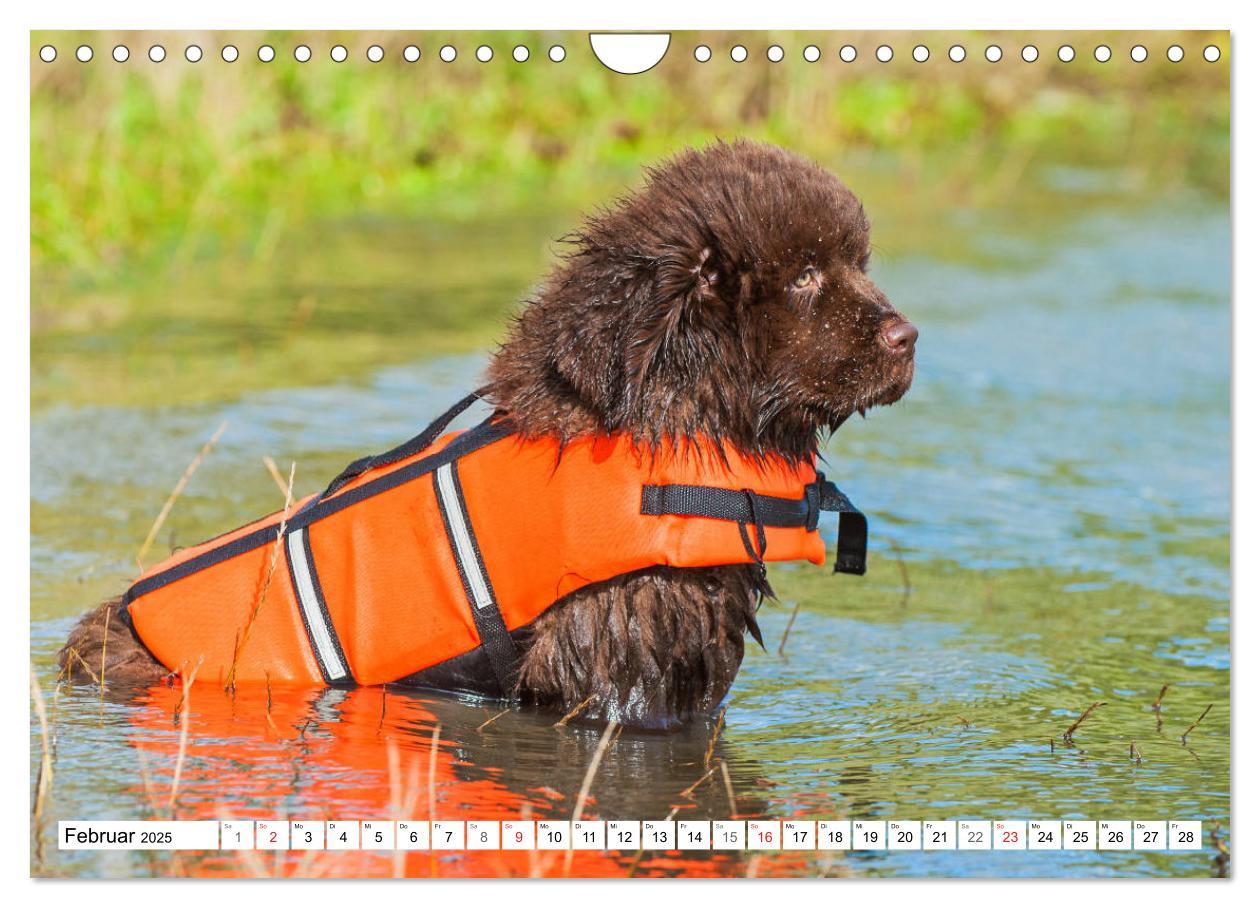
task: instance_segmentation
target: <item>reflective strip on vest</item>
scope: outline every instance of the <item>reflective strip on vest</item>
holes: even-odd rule
[[[455,486],[453,475],[454,465],[450,462],[438,468],[435,475],[441,506],[446,519],[450,538],[458,560],[460,571],[469,592],[472,605],[479,609],[485,609],[493,604],[480,556],[476,551],[472,536],[467,524],[464,503]]]
[[[552,604],[584,586],[663,564],[681,568],[802,560],[822,565],[826,552],[817,528],[819,511],[849,509],[849,530],[842,532],[843,570],[864,570],[865,518],[807,462],[743,456],[729,444],[704,441],[662,445],[650,452],[623,435],[573,439],[566,443],[514,436],[509,423],[490,422],[355,462],[323,493],[298,502],[289,515],[273,514],[172,556],[137,579],[124,598],[124,614],[152,654],[172,671],[202,663],[198,679],[279,684],[380,684],[394,681],[481,648],[508,696],[512,687],[516,653],[510,632],[530,624]],[[287,568],[276,569],[274,554],[282,524]]]
[[[307,530],[303,528],[289,533],[287,537],[287,552],[295,588],[312,646],[325,679],[331,684],[347,679],[348,673],[328,615],[316,583],[314,569],[307,546]]]
[[[494,597],[472,527],[457,473],[456,461],[441,465],[433,474],[438,504],[476,627],[482,650],[498,682],[501,693],[510,697],[514,692],[518,653]]]

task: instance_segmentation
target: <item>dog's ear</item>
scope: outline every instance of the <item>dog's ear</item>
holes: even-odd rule
[[[655,282],[658,301],[660,305],[683,304],[697,304],[713,298],[719,277],[719,259],[711,246],[706,246],[693,253],[689,253],[679,250],[670,250],[656,260]]]
[[[646,299],[640,311],[628,352],[627,372],[642,382],[657,365],[679,367],[686,365],[694,353],[693,330],[706,320],[715,306],[720,304],[718,288],[722,280],[720,259],[711,245],[695,251],[671,248],[652,260],[652,279],[645,285]]]

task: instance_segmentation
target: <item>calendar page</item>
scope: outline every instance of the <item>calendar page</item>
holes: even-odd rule
[[[848,30],[837,8],[832,29],[692,30],[266,30],[36,30],[29,33],[30,275],[30,876],[43,878],[1199,878],[1231,876],[1231,37],[1228,31],[1148,30]]]

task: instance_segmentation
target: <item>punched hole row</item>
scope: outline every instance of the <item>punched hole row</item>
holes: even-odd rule
[[[329,49],[328,56],[335,63],[344,63],[352,56],[346,45],[336,44]],[[241,58],[241,51],[236,45],[226,44],[219,49],[219,56],[224,62],[232,63]],[[315,55],[310,45],[300,44],[293,49],[293,57],[297,62],[304,63],[311,61]],[[378,63],[386,59],[387,53],[381,45],[373,44],[366,49],[364,56],[369,62]],[[191,63],[201,62],[206,52],[200,45],[192,44],[184,48],[184,58]],[[416,63],[423,57],[420,47],[413,44],[403,48],[400,54],[401,59],[409,63]],[[269,63],[277,58],[277,50],[273,45],[263,44],[258,47],[256,55],[260,62]],[[147,56],[152,63],[160,63],[167,59],[167,49],[162,45],[156,44],[148,47]],[[83,44],[75,49],[74,56],[79,62],[88,63],[95,58],[95,50],[91,45]],[[110,55],[115,62],[126,63],[131,57],[131,49],[126,45],[120,44],[113,47]],[[555,44],[546,50],[547,58],[556,63],[563,62],[568,55],[564,45]],[[458,57],[458,50],[454,45],[446,44],[439,49],[437,55],[440,60],[447,63],[454,62]],[[490,62],[495,56],[493,47],[480,44],[473,53],[478,62]],[[58,56],[58,49],[53,45],[43,45],[39,50],[39,59],[46,63],[54,62]],[[525,62],[531,58],[531,50],[523,44],[512,47],[511,56],[517,62]]]
[[[1000,62],[1006,54],[1001,45],[989,44],[983,50],[984,60],[993,63]],[[1019,48],[1019,56],[1024,62],[1032,63],[1041,58],[1041,51],[1036,45],[1028,44]],[[890,63],[895,57],[894,47],[882,43],[872,53],[879,63]],[[968,50],[962,45],[956,44],[947,48],[946,55],[951,62],[960,63],[968,59]],[[916,63],[927,63],[932,57],[932,52],[926,45],[918,44],[911,49],[910,56]],[[1113,58],[1113,50],[1109,45],[1101,44],[1093,48],[1092,55],[1098,63],[1107,63]],[[1136,63],[1146,62],[1151,53],[1145,45],[1137,44],[1129,48],[1129,58]],[[841,62],[852,63],[858,59],[859,51],[854,45],[845,44],[837,51]],[[1078,52],[1071,44],[1058,46],[1055,56],[1063,63],[1073,62]],[[815,63],[822,59],[824,53],[817,45],[811,44],[803,48],[802,57],[806,62]],[[772,63],[782,62],[787,55],[782,45],[772,44],[766,50],[766,59]],[[750,53],[746,46],[737,44],[730,48],[729,55],[732,62],[741,63],[749,59]],[[1186,51],[1181,45],[1171,44],[1164,53],[1170,62],[1177,63],[1185,59]],[[706,63],[714,58],[712,47],[702,44],[694,49],[693,56],[697,62]],[[1210,63],[1218,62],[1222,55],[1220,48],[1212,43],[1203,48],[1203,59]]]
[[[1041,58],[1041,49],[1029,43],[1019,48],[1019,58],[1032,64]],[[895,57],[894,47],[882,43],[872,53],[879,63],[891,63]],[[1006,54],[1000,45],[990,44],[983,49],[983,58],[990,63],[1000,62]],[[1128,56],[1134,63],[1145,62],[1151,54],[1146,45],[1136,44],[1129,48]],[[765,50],[766,59],[773,64],[781,62],[788,56],[782,45],[772,44]],[[1107,63],[1114,57],[1110,45],[1101,44],[1093,47],[1092,56],[1098,63]],[[964,45],[956,44],[947,48],[946,55],[951,62],[962,63],[969,57]],[[927,45],[919,44],[911,48],[910,55],[915,62],[926,63],[933,57]],[[380,63],[388,56],[382,46],[374,44],[366,49],[364,56],[371,63]],[[822,59],[824,53],[816,44],[804,46],[801,56],[806,62],[815,63]],[[1063,63],[1072,62],[1078,54],[1074,46],[1065,44],[1058,47],[1054,55]],[[219,49],[219,56],[226,63],[236,62],[240,57],[240,49],[228,43]],[[838,57],[842,62],[850,63],[858,60],[859,52],[854,45],[846,44],[839,48]],[[301,63],[312,61],[314,53],[309,45],[299,44],[293,50],[293,58]],[[405,62],[416,63],[422,58],[421,48],[413,44],[402,49],[400,56]],[[699,63],[709,63],[715,55],[708,45],[701,44],[694,48],[693,57]],[[329,59],[341,64],[349,59],[350,51],[342,44],[330,47]],[[1171,44],[1164,53],[1169,62],[1177,63],[1185,59],[1186,51],[1181,45]],[[440,47],[437,56],[442,62],[451,63],[459,57],[455,45],[446,44]],[[272,45],[263,44],[257,50],[258,61],[266,63],[275,60],[278,52]],[[147,55],[150,62],[161,63],[168,57],[164,46],[155,44],[148,48]],[[96,54],[91,46],[84,43],[76,48],[74,57],[82,63],[90,62]],[[741,63],[750,58],[747,46],[736,44],[729,49],[732,62]],[[194,43],[183,50],[187,62],[197,63],[204,58],[204,50]],[[548,47],[547,58],[556,63],[563,62],[567,56],[565,46],[557,44]],[[488,63],[494,58],[494,48],[483,44],[475,48],[474,55],[479,62]],[[1203,48],[1202,57],[1208,63],[1218,62],[1223,54],[1218,46],[1210,44]],[[39,50],[39,58],[47,64],[57,60],[58,50],[54,45],[43,45]],[[111,56],[116,62],[125,63],[130,59],[131,50],[121,43],[112,49]],[[524,45],[515,45],[510,54],[519,63],[530,59],[530,49]]]

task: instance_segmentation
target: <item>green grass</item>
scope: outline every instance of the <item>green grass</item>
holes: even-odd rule
[[[875,217],[877,253],[983,257],[946,227],[961,208],[982,211],[987,220],[1070,230],[1082,195],[1060,190],[1042,176],[1053,171],[1102,173],[1130,199],[1142,187],[1188,187],[1220,197],[1228,195],[1229,112],[1227,35],[1090,35],[1120,48],[1140,39],[1153,49],[1179,39],[1188,49],[1186,62],[1101,65],[1084,55],[1062,65],[1049,52],[1063,40],[1085,47],[1082,35],[961,33],[848,35],[862,53],[853,65],[837,60],[838,35],[819,33],[676,34],[670,55],[646,76],[616,76],[596,62],[577,34],[133,33],[33,33],[31,106],[32,402],[37,408],[55,402],[151,403],[226,399],[250,388],[317,383],[422,355],[485,347],[500,335],[504,319],[548,266],[553,242],[586,210],[637,184],[643,167],[687,146],[741,135],[777,142],[823,161],[852,184]],[[1001,65],[981,61],[982,46],[997,39],[1009,49]],[[1014,50],[1028,40],[1041,45],[1042,63],[1024,64]],[[1222,63],[1206,64],[1196,50],[1212,40],[1227,51]],[[875,63],[872,49],[883,40],[900,49],[892,64]],[[935,49],[928,64],[913,63],[908,48],[920,40]],[[949,63],[944,50],[956,41],[970,48],[967,64]],[[716,50],[709,64],[695,64],[688,50],[702,41]],[[782,64],[768,65],[760,56],[772,41],[788,51]],[[48,41],[62,50],[55,64],[40,63],[34,51]],[[275,61],[263,65],[251,51],[264,40],[278,48]],[[208,51],[198,65],[184,62],[181,49],[194,41]],[[94,62],[78,64],[71,49],[82,41],[97,48]],[[236,64],[222,63],[216,49],[229,41],[243,49]],[[435,51],[448,40],[462,50],[452,65],[439,62]],[[723,50],[738,40],[754,55],[740,66]],[[334,65],[326,53],[335,41],[350,47],[351,60]],[[157,66],[143,57],[149,43],[163,43],[169,57]],[[564,64],[546,60],[546,46],[559,41],[570,49]],[[370,65],[362,54],[372,40],[385,46],[386,60]],[[133,50],[130,63],[112,62],[108,48],[125,41]],[[818,64],[802,62],[799,49],[812,41],[825,51]],[[400,49],[413,41],[425,51],[420,63],[404,64]],[[472,49],[484,41],[497,50],[493,63],[478,63]],[[304,41],[315,51],[309,64],[294,62],[291,48]],[[509,59],[516,42],[534,51],[525,65]]]
[[[972,168],[978,161],[1046,155],[1093,165],[1122,165],[1152,179],[1177,179],[1222,191],[1219,162],[1229,154],[1228,61],[1204,64],[1196,49],[1213,39],[1229,51],[1225,36],[1180,35],[1190,52],[1177,66],[1156,54],[1145,64],[1098,65],[1083,53],[1070,65],[1052,60],[1051,46],[1072,36],[1001,36],[1009,57],[996,66],[978,59],[990,35],[886,35],[902,52],[887,66],[870,59],[877,38],[856,39],[866,53],[847,66],[835,58],[836,35],[806,33],[677,35],[671,55],[647,76],[627,77],[608,72],[586,51],[580,35],[372,36],[280,33],[217,36],[164,33],[153,38],[35,33],[32,49],[50,39],[64,49],[57,62],[32,67],[32,249],[37,272],[60,271],[99,283],[242,247],[265,251],[286,229],[313,219],[372,211],[436,219],[466,219],[535,208],[584,205],[633,180],[642,164],[716,136],[747,135],[781,143],[839,166],[857,154],[889,152],[899,167],[911,167],[928,154]],[[758,49],[776,40],[789,50],[783,64],[732,64],[720,51],[708,65],[694,64],[686,49],[703,40],[719,50],[738,40]],[[169,47],[168,61],[156,66],[143,59],[140,47],[152,40]],[[1024,65],[1013,52],[1023,40],[1042,45],[1042,62]],[[961,65],[945,60],[945,47],[955,39],[971,47],[972,59]],[[239,62],[225,65],[212,50],[230,39],[245,49]],[[98,47],[93,63],[79,64],[69,50],[81,37]],[[464,51],[454,64],[438,63],[435,49],[448,38]],[[920,39],[937,49],[927,65],[910,61],[909,46]],[[264,39],[278,47],[277,60],[263,65],[248,51]],[[210,51],[200,64],[187,64],[179,50],[196,40]],[[120,40],[135,46],[129,63],[108,60],[107,48]],[[330,63],[325,50],[338,39],[354,53],[345,64]],[[386,61],[369,65],[361,55],[370,39],[385,45]],[[543,48],[558,40],[571,48],[563,64],[546,61]],[[803,63],[799,49],[812,40],[827,51],[819,64]],[[484,40],[499,51],[491,64],[478,64],[470,51]],[[511,62],[507,50],[518,41],[534,48],[528,64]],[[403,63],[400,48],[413,40],[426,52],[418,64]],[[316,51],[312,62],[297,64],[290,49],[304,40]],[[1167,45],[1168,36],[1147,35],[1151,48]]]

